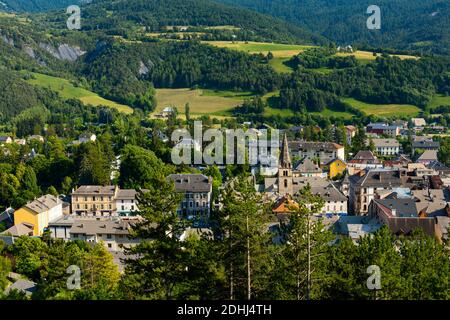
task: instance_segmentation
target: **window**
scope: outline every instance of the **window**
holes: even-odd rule
[[[87,201],[87,197],[84,197],[84,201]]]
[[[284,181],[284,187],[287,188],[288,186],[288,181],[286,178]]]
[[[135,208],[134,205],[131,205],[131,209],[132,211],[136,209]]]
[[[78,234],[72,234],[73,238],[78,238]]]
[[[108,243],[108,248],[112,248],[112,244],[110,243]]]
[[[122,212],[123,211],[125,210],[125,206],[123,204],[121,207]]]
[[[112,235],[111,234],[107,234],[107,239],[112,239]]]

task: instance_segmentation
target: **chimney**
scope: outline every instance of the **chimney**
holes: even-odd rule
[[[396,209],[391,209],[391,212],[392,216],[396,217]]]

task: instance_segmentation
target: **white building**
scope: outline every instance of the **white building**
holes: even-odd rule
[[[119,189],[116,198],[116,206],[117,214],[120,216],[126,216],[135,215],[135,214],[138,210],[136,195],[137,195],[137,191],[133,189]]]
[[[395,139],[372,139],[376,149],[376,153],[379,155],[384,156],[392,156],[399,155],[400,151],[400,143]]]

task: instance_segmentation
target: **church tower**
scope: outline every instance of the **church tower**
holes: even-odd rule
[[[278,181],[278,191],[280,195],[286,195],[288,194],[293,195],[293,180],[292,163],[289,150],[287,136],[285,133],[279,162]]]

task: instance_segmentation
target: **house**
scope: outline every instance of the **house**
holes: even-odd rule
[[[320,197],[324,201],[324,205],[321,212],[317,213],[332,214],[347,214],[348,212],[347,203],[348,199],[341,191],[336,188],[333,183],[328,183],[327,185],[315,184],[314,183],[310,185],[311,187],[311,193]]]
[[[347,142],[350,146],[352,143],[352,139],[356,136],[357,130],[356,126],[350,125],[345,126],[345,127]]]
[[[119,189],[117,186],[106,186],[84,185],[72,191],[71,197],[72,201],[72,214],[79,216],[111,216],[116,215],[116,199]]]
[[[450,202],[450,189],[427,189],[425,190],[411,190],[414,199],[417,210],[421,216],[431,217],[436,216],[447,216],[447,207]]]
[[[378,159],[371,151],[367,150],[361,150],[352,159],[347,162],[347,170],[349,175],[353,175],[363,170],[368,169],[372,169],[381,168],[383,167],[382,163]]]
[[[34,234],[33,229],[34,229],[32,225],[30,224],[25,223],[21,223],[13,226],[1,233],[2,235],[6,235],[14,237],[29,236],[33,236]]]
[[[420,217],[416,207],[415,201],[412,199],[373,199],[370,204],[368,214],[370,218],[377,219],[382,225],[387,225],[391,232],[398,235],[408,235],[416,229],[422,229],[424,233],[430,236],[434,236],[438,234],[437,225],[434,218]]]
[[[116,196],[115,201],[116,199],[116,206],[117,214],[120,216],[130,216],[135,215],[138,210],[139,210],[137,204],[137,196],[138,192],[136,190],[132,189],[119,189]]]
[[[427,125],[426,120],[423,118],[413,118],[412,117],[411,122],[414,128],[425,127]]]
[[[43,143],[44,141],[44,137],[40,135],[32,135],[28,137],[27,140],[29,142],[33,140],[39,141],[39,142]]]
[[[329,163],[327,164],[328,170],[328,176],[331,180],[332,179],[339,176],[343,176],[347,168],[347,165],[343,160],[339,159],[334,159]]]
[[[395,156],[399,154],[400,150],[400,143],[395,139],[372,139],[373,142],[375,146],[376,152],[378,155],[385,156]]]
[[[0,136],[0,144],[11,144],[13,141],[11,137],[7,136]]]
[[[27,230],[18,225],[25,225],[33,230],[33,236],[42,236],[43,232],[48,226],[50,221],[54,220],[63,215],[62,210],[62,201],[57,197],[48,194],[43,196],[28,203],[24,206],[14,212],[14,224],[19,230]]]
[[[293,200],[291,195],[284,195],[276,201],[272,207],[272,213],[274,213],[279,221],[283,221],[287,220],[289,215],[294,212],[294,210],[298,208],[298,203]]]
[[[405,187],[407,184],[407,177],[399,170],[368,169],[367,169],[349,177],[349,208],[351,213],[359,215],[363,215],[367,214],[369,205],[374,198],[378,197],[378,192],[387,192],[396,188]]]
[[[441,143],[430,140],[416,140],[412,142],[412,150],[413,154],[416,154],[417,150],[431,150],[438,151],[440,147],[440,144]]]
[[[208,218],[210,214],[212,191],[212,178],[201,174],[172,174],[167,177],[174,182],[176,192],[183,193],[184,197],[178,209],[178,214],[183,217],[190,218]]]
[[[58,218],[54,220],[49,223],[48,230],[50,231],[51,235],[52,238],[66,240],[70,240],[70,230],[72,226],[75,221],[73,216],[69,215],[65,215],[63,216]]]
[[[319,142],[297,141],[289,141],[289,146],[292,151],[292,155],[301,159],[307,158],[314,159],[319,159],[319,163],[321,166],[327,164],[333,159],[337,159],[345,160],[345,151],[344,147],[338,144],[331,142]]]
[[[97,138],[96,134],[84,133],[80,135],[78,139],[78,143],[82,144],[83,143],[91,142],[95,142]]]
[[[17,291],[21,293],[25,293],[26,296],[29,297],[37,290],[37,284],[34,282],[24,279],[20,279],[20,275],[10,272],[7,278],[13,282],[10,286],[6,287],[5,294],[7,295],[11,293],[13,291]]]
[[[24,139],[14,139],[14,141],[12,141],[16,144],[21,145],[26,145],[26,140]]]
[[[396,137],[396,136],[400,135],[401,128],[397,125],[391,125],[384,123],[369,123],[366,128],[366,132],[378,135],[384,135],[392,137]]]
[[[437,152],[436,150],[425,150],[419,157],[416,161],[425,165],[438,161],[438,157]]]
[[[305,177],[322,177],[324,174],[321,168],[309,158],[305,158],[303,161],[298,164],[293,173],[294,177],[296,176]]]
[[[123,251],[124,248],[128,248],[139,243],[140,239],[131,239],[128,237],[130,233],[131,223],[130,221],[122,220],[75,220],[70,230],[70,240],[82,240],[87,242],[96,244],[102,242],[109,251]]]

